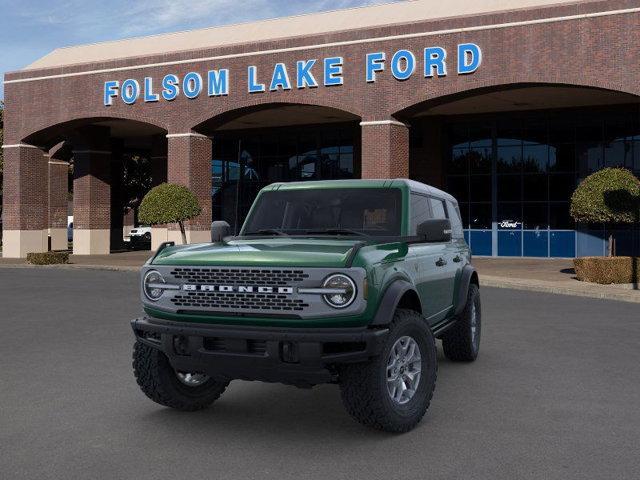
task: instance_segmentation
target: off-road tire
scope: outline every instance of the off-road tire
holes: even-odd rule
[[[165,355],[161,352],[140,342],[135,342],[133,356],[133,364],[134,374],[138,384],[145,395],[155,402],[161,405],[183,411],[194,411],[206,408],[212,404],[225,390],[229,383],[211,379],[199,386],[187,386],[180,381]]]
[[[444,354],[448,359],[453,361],[468,362],[474,361],[478,356],[481,330],[481,305],[478,285],[470,284],[464,310],[459,315],[455,325],[443,335],[442,340]],[[475,305],[476,325],[476,330],[475,337],[472,333],[473,311]]]
[[[389,333],[380,354],[367,362],[341,366],[339,370],[339,382],[342,400],[347,411],[353,418],[364,425],[388,432],[399,433],[406,432],[412,429],[420,422],[429,406],[435,387],[437,372],[437,361],[435,339],[425,319],[417,312],[411,310],[397,309],[392,322],[388,327]],[[387,390],[387,363],[390,351],[397,339],[409,335],[418,343],[421,355],[421,376],[416,392],[406,404],[400,405],[392,400]]]

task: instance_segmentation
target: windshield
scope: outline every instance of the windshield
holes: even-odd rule
[[[243,235],[303,235],[316,234],[337,235],[400,236],[401,210],[401,190],[394,188],[342,188],[336,189],[290,190],[264,192],[258,198],[257,202],[243,228]]]

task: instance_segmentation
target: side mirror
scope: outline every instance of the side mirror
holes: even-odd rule
[[[211,225],[211,241],[214,243],[218,243],[222,242],[224,238],[230,234],[230,225],[225,221],[213,221]]]
[[[429,219],[419,224],[417,228],[417,235],[425,240],[425,242],[439,243],[450,242],[451,240],[451,223],[449,219]]]

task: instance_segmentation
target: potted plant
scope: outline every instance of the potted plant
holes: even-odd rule
[[[581,182],[571,197],[571,215],[576,222],[589,223],[622,224],[638,224],[640,217],[640,180],[628,170],[623,168],[606,168],[590,175]],[[608,240],[608,257],[586,257],[574,259],[574,263],[578,279],[600,283],[632,283],[638,281],[638,257],[615,257],[615,237],[610,233]]]

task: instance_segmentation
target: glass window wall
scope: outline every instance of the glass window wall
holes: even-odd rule
[[[640,112],[637,106],[628,106],[500,114],[461,118],[448,123],[446,130],[446,190],[459,200],[466,235],[475,254],[507,256],[551,256],[572,257],[576,255],[576,226],[569,214],[569,200],[580,179],[604,167],[626,167],[640,174]]]

